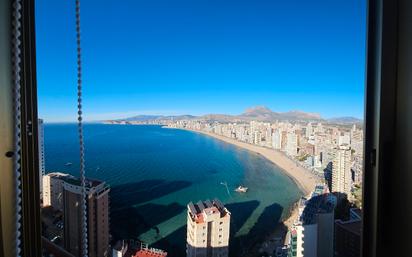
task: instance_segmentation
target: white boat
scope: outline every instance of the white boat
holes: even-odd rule
[[[71,166],[73,164],[70,162],[68,162],[64,165],[67,166]]]
[[[247,187],[240,186],[236,188],[235,191],[241,193],[246,193],[248,189],[248,187]]]

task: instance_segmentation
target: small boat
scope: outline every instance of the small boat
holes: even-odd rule
[[[247,187],[240,186],[236,188],[235,191],[241,193],[246,193],[248,189],[248,187]]]
[[[100,167],[98,167],[97,166],[96,171],[99,171],[100,169]]]
[[[64,165],[67,166],[71,166],[73,164],[70,162],[68,162]]]

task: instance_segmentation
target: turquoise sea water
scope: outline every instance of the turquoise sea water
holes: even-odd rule
[[[186,233],[186,206],[189,201],[194,201],[218,198],[223,202],[232,214],[230,252],[232,257],[246,251],[264,235],[275,228],[281,218],[288,213],[290,207],[302,194],[292,180],[282,173],[280,169],[259,155],[207,136],[193,132],[174,129],[166,129],[159,126],[146,126],[85,124],[86,176],[106,181],[111,187],[110,197],[111,201],[111,233],[114,239],[129,238],[136,238],[168,251],[171,256],[184,256]],[[45,124],[45,135],[46,172],[57,171],[65,172],[78,176],[78,149],[77,128],[75,124]],[[249,186],[249,191],[244,194],[233,192],[238,185]],[[73,166],[64,166],[68,162],[72,162]],[[227,187],[220,182],[227,183]]]

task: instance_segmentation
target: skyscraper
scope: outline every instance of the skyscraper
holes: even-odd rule
[[[313,128],[311,123],[309,122],[306,127],[305,136],[308,138],[313,135]]]
[[[86,180],[87,210],[87,221],[88,243],[88,257],[105,257],[110,255],[109,246],[109,187],[104,182],[96,180]],[[81,219],[82,216],[80,207],[82,194],[80,180],[71,178],[66,178],[63,183],[64,217],[64,245],[67,251],[68,251],[76,256],[81,256],[81,228],[82,224]]]
[[[333,242],[329,239],[333,237],[334,229],[334,209],[336,205],[336,197],[329,193],[326,185],[316,185],[315,189],[312,193],[309,199],[302,198],[299,204],[299,217],[294,223],[290,231],[290,240],[289,257],[326,257],[333,256]]]
[[[335,257],[357,257],[361,256],[361,237],[362,227],[361,214],[359,215],[355,212],[361,212],[360,209],[351,209],[350,212],[351,216],[348,221],[338,220],[335,221],[335,249],[334,251]]]
[[[332,192],[338,192],[346,194],[348,196],[350,195],[351,187],[351,148],[346,145],[341,145],[337,150],[334,158],[332,164]]]
[[[54,210],[58,210],[63,211],[63,184],[65,178],[70,178],[74,179],[74,177],[68,174],[57,172],[52,172],[44,175],[42,179],[43,183],[43,206],[46,207],[51,206]]]
[[[297,154],[297,147],[298,142],[297,135],[293,132],[287,134],[287,143],[286,150],[288,155],[292,156],[296,156]]]
[[[40,194],[41,200],[43,197],[43,191],[42,178],[45,173],[45,164],[44,145],[44,126],[43,121],[42,119],[38,119],[38,140],[39,164],[39,176],[40,190]]]
[[[272,141],[273,141],[272,145],[274,149],[280,150],[282,145],[282,131],[281,133],[280,129],[276,129],[273,133],[272,137]]]
[[[231,214],[218,199],[212,201],[208,200],[199,202],[194,205],[191,201],[188,205],[187,228],[187,257],[198,257],[202,256],[207,257],[227,257],[228,253],[230,228],[230,220]]]

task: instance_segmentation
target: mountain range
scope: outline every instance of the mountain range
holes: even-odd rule
[[[209,114],[200,116],[186,115],[167,116],[161,115],[139,115],[118,120],[116,121],[137,121],[142,122],[162,120],[199,120],[223,122],[230,122],[251,121],[251,120],[272,122],[277,120],[282,121],[321,121],[333,123],[349,124],[354,123],[362,123],[362,120],[354,117],[338,117],[330,119],[323,119],[319,113],[312,113],[294,110],[295,111],[281,112],[275,112],[264,106],[257,106],[246,109],[242,114],[238,115],[214,114]]]

